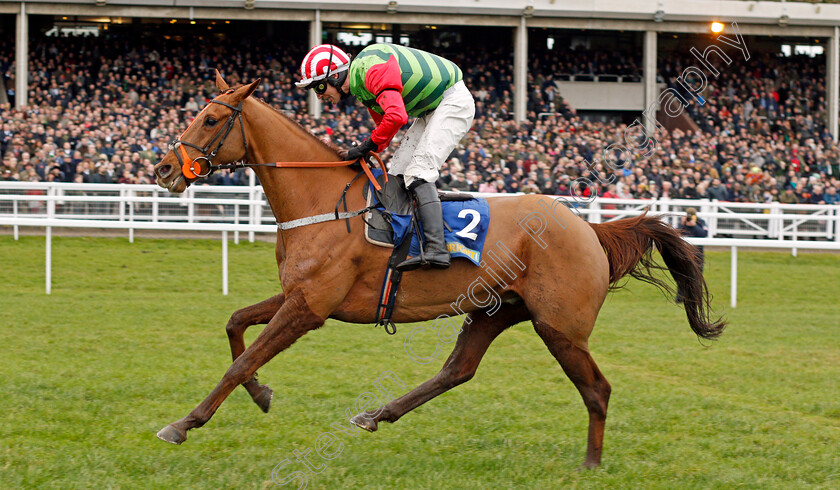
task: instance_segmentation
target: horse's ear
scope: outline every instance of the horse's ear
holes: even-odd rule
[[[220,94],[230,89],[229,85],[227,83],[223,78],[220,72],[219,73],[218,69],[215,70],[216,74],[215,82]]]
[[[245,90],[241,100],[247,99],[257,88],[260,84],[261,82],[261,78],[257,78],[257,79],[247,86]]]

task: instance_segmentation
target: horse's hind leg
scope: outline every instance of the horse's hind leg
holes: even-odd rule
[[[567,375],[580,392],[589,413],[589,423],[587,453],[583,467],[590,468],[600,466],[605,423],[608,403],[611,390],[610,385],[601,373],[588,351],[577,346],[559,330],[541,321],[534,321],[534,328]]]
[[[284,294],[280,293],[259,303],[240,309],[233,313],[227,324],[226,329],[229,340],[232,356],[234,361],[245,351],[244,332],[252,325],[268,323],[274,316],[286,300]],[[273,392],[267,385],[259,385],[256,372],[252,377],[243,384],[255,403],[259,406],[262,411],[268,413],[273,395]]]
[[[440,372],[408,393],[392,401],[380,410],[361,413],[352,418],[351,422],[364,429],[372,432],[378,429],[378,421],[394,422],[410,411],[437,396],[472,378],[482,358],[489,346],[498,335],[510,326],[529,319],[529,313],[522,302],[517,305],[504,304],[494,315],[489,315],[484,311],[469,313],[470,323],[465,322],[454,349]]]

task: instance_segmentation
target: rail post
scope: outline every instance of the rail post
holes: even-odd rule
[[[737,304],[737,247],[732,245],[731,250],[731,276],[730,293],[731,299],[730,304],[732,308],[735,308]]]
[[[187,208],[188,206],[188,223],[194,223],[195,207],[194,201],[195,193],[193,188],[188,188],[185,194],[188,201]]]
[[[600,204],[597,199],[594,199],[589,206],[590,213],[589,214],[589,223],[601,223],[602,221],[600,212],[601,208]]]
[[[13,216],[14,218],[18,218],[18,202],[19,202],[16,198],[13,202]],[[18,224],[13,226],[14,240],[16,241],[20,240],[19,239],[19,228]],[[840,236],[840,233],[838,233],[838,236]],[[837,214],[840,215],[840,213]]]
[[[703,215],[709,216],[711,213],[711,209],[710,202],[708,198],[702,199],[699,207],[699,211],[701,214],[701,219]],[[708,238],[713,238],[716,233],[716,226],[713,228],[710,223],[711,219],[710,217],[707,221],[708,234],[707,235]]]
[[[128,198],[127,203],[129,210],[129,222],[132,223],[134,222],[134,202],[133,197],[135,196],[135,192],[129,188],[127,190],[127,196]],[[130,226],[129,231],[129,243],[134,243],[134,228]]]
[[[45,232],[45,290],[47,295],[51,295],[51,269],[52,255],[51,251],[52,227],[47,225]],[[47,219],[51,220],[55,218],[55,204],[56,186],[49,186],[47,189]]]
[[[708,205],[711,209],[712,207],[714,211],[707,224],[708,226],[708,236],[713,237],[717,234],[718,222],[719,201],[716,199],[711,201]]]
[[[238,203],[234,205],[234,224],[238,225],[239,223],[239,214],[240,206]],[[234,244],[238,245],[239,243],[239,233],[238,228],[234,233]]]
[[[254,222],[258,225],[262,223],[263,200],[264,195],[261,188],[257,188],[255,192],[258,197],[258,202],[256,205]],[[253,239],[250,241],[253,242]]]
[[[770,213],[772,217],[769,220],[768,229],[770,238],[776,238],[783,239],[783,229],[784,223],[783,218],[776,217],[782,213],[779,202],[773,201],[770,205]]]
[[[222,291],[223,295],[228,295],[228,234],[227,230],[223,230],[222,233]]]
[[[836,242],[840,243],[840,204],[835,205],[835,215],[834,238]]]
[[[121,222],[125,221],[125,208],[126,202],[125,198],[127,191],[125,184],[120,184],[118,206],[118,211],[119,221]]]
[[[256,204],[254,201],[256,201],[256,176],[252,168],[247,169],[249,180],[249,198],[250,202],[248,207],[249,217],[249,223],[251,226],[255,225],[255,220],[256,214],[255,210]],[[253,243],[255,239],[255,235],[254,231],[248,231],[248,239],[250,243]]]

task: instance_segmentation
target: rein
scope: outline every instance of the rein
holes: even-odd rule
[[[348,166],[363,161],[363,157],[355,160],[350,160],[327,162],[284,162],[280,161],[271,163],[258,163],[234,162],[215,165],[209,162],[210,171],[201,177],[206,176],[217,170],[226,169],[233,170],[250,167],[298,168],[324,168]],[[360,166],[376,190],[381,192],[381,187],[378,182],[373,176],[367,161],[364,161]],[[388,182],[385,166],[380,156],[376,152],[369,155],[374,158],[385,176],[385,182]]]

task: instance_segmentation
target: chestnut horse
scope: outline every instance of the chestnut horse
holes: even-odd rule
[[[717,338],[726,322],[709,318],[709,297],[694,247],[683,240],[677,231],[654,217],[644,216],[602,224],[589,224],[555,201],[539,194],[488,198],[491,220],[485,244],[501,244],[518,265],[507,271],[475,266],[464,260],[455,260],[449,269],[420,270],[404,274],[393,317],[396,322],[424,322],[457,311],[467,314],[453,351],[437,375],[377,410],[356,415],[351,422],[373,432],[381,421],[394,422],[423,403],[472,378],[490,343],[509,326],[528,320],[579,391],[589,414],[588,443],[584,467],[599,466],[610,387],[590,354],[588,340],[608,291],[626,274],[671,290],[654,273],[653,249],[657,249],[682,292],[689,325],[700,338]],[[178,445],[186,440],[188,430],[203,426],[237,385],[242,385],[264,412],[269,409],[273,391],[256,381],[256,370],[308,332],[320,327],[329,318],[356,324],[374,324],[383,273],[391,250],[370,245],[363,237],[362,219],[352,218],[352,234],[348,234],[344,220],[323,222],[276,232],[276,258],[283,292],[234,312],[226,327],[234,362],[211,393],[185,417],[163,428],[157,437]],[[220,93],[196,117],[155,168],[158,185],[177,193],[210,171],[210,164],[238,162],[338,162],[337,152],[267,104],[250,97],[260,80],[231,90],[218,73],[216,83]],[[273,166],[253,166],[278,223],[332,212],[341,193],[357,172],[346,166],[310,168],[277,168]],[[464,295],[479,277],[502,300],[493,305]],[[367,179],[356,179],[347,194],[348,209],[359,210],[366,206],[360,191]],[[251,325],[268,324],[247,349],[242,334]]]

